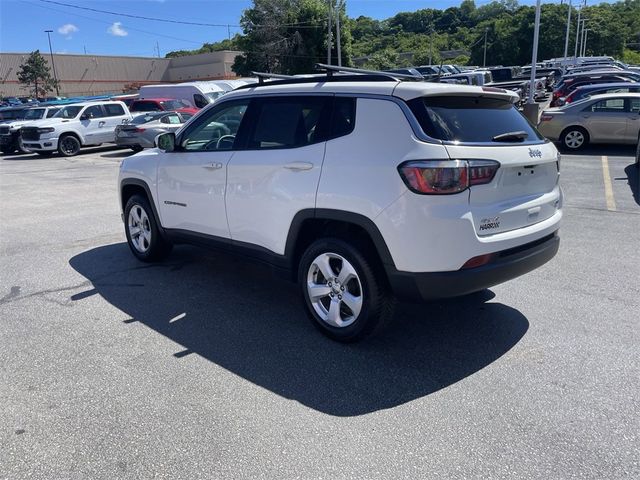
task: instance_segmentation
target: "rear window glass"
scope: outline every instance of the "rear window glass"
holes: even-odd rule
[[[452,96],[450,97],[430,97],[414,99],[408,102],[410,107],[426,134],[433,138],[445,141],[460,142],[492,142],[495,136],[511,132],[527,132],[526,142],[539,141],[544,139],[518,110],[509,102],[500,99],[477,97]]]

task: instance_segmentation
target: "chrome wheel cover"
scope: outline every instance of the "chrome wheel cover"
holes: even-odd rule
[[[152,236],[150,221],[146,212],[142,206],[138,204],[134,204],[130,210],[128,215],[127,226],[130,240],[135,249],[140,253],[145,253],[150,249]]]
[[[361,282],[355,268],[343,257],[334,253],[323,253],[315,258],[308,269],[306,290],[309,300],[314,310],[321,320],[330,326],[340,328],[347,327],[355,322],[363,307],[363,294]]]
[[[576,130],[568,132],[565,136],[565,144],[568,148],[575,149],[579,148],[584,144],[585,138],[584,134],[581,131]]]

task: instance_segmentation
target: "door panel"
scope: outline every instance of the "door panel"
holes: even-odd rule
[[[640,98],[628,98],[629,106],[629,112],[627,122],[626,138],[629,143],[633,144],[637,143],[640,132]]]
[[[159,206],[162,225],[166,228],[186,230],[225,238],[229,238],[229,231],[227,223],[224,202],[227,163],[234,153],[230,151],[214,152],[177,152],[165,152],[160,155],[157,184]]]
[[[591,141],[596,142],[620,143],[625,141],[628,117],[629,115],[625,108],[625,102],[623,98],[612,98],[596,102],[581,113],[584,124],[590,133]]]

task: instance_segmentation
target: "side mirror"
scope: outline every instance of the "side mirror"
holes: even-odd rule
[[[166,152],[171,152],[175,150],[175,132],[168,132],[164,133],[158,135],[155,140],[156,144],[158,148]]]

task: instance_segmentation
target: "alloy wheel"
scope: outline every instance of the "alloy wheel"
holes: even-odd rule
[[[149,249],[151,245],[152,234],[151,230],[151,226],[148,215],[142,206],[136,204],[132,206],[129,212],[127,225],[131,242],[136,250],[141,253],[146,253]]]
[[[323,253],[315,258],[308,269],[306,290],[312,307],[321,320],[333,327],[344,328],[355,322],[363,307],[363,293],[361,281],[353,265],[342,256],[334,253]]]

